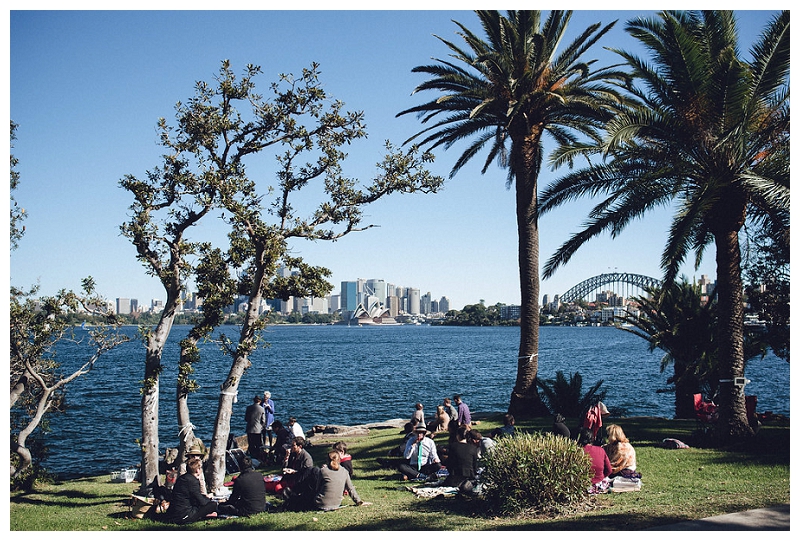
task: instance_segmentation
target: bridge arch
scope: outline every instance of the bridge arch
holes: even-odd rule
[[[573,302],[586,298],[593,292],[598,291],[603,287],[611,285],[611,290],[620,296],[629,297],[633,294],[640,294],[644,292],[644,287],[659,287],[661,284],[661,280],[643,275],[630,273],[615,273],[605,273],[585,280],[574,286],[565,293],[559,298],[560,302],[565,303]],[[639,290],[633,293],[633,289]]]

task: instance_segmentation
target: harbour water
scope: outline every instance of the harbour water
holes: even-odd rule
[[[233,412],[232,433],[239,436],[245,432],[244,412],[254,395],[270,390],[276,406],[277,419],[285,422],[291,414],[307,430],[318,424],[352,425],[410,417],[415,402],[422,402],[429,418],[443,397],[460,393],[473,412],[505,412],[515,380],[519,327],[348,326],[269,326],[264,336],[269,345],[256,351],[241,384]],[[103,474],[135,465],[141,460],[136,441],[141,437],[139,388],[143,377],[144,349],[141,341],[137,338],[102,357],[93,371],[72,383],[67,390],[68,410],[52,420],[52,432],[46,435],[50,453],[44,467],[64,477]],[[627,332],[607,327],[542,327],[540,331],[539,376],[546,379],[555,377],[557,369],[567,375],[580,372],[585,390],[602,378],[608,405],[625,410],[627,416],[673,417],[675,394],[663,392],[670,369],[662,374],[659,369],[662,351],[649,352],[645,341]],[[203,358],[194,372],[201,389],[188,398],[196,436],[210,442],[221,385],[231,365],[215,343],[202,344]],[[746,368],[747,394],[758,395],[758,410],[790,415],[789,364],[770,353],[766,358],[751,361]],[[179,443],[174,401],[178,342],[188,334],[189,326],[176,326],[164,353],[160,392],[160,450]],[[80,346],[64,344],[58,354],[65,373],[85,359]],[[239,327],[228,326],[219,331],[235,338]],[[125,332],[135,337],[136,327],[125,327]]]

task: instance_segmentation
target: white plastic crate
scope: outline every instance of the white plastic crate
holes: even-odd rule
[[[111,482],[126,483],[132,482],[135,478],[138,471],[137,469],[125,469],[120,471],[112,471],[110,474]]]

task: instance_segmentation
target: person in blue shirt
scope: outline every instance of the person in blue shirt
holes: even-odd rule
[[[266,444],[268,438],[269,448],[269,456],[274,458],[273,445],[273,431],[272,426],[275,419],[274,412],[275,414],[275,408],[273,400],[272,401],[270,391],[264,391],[263,398],[260,405],[265,409],[266,419],[265,426],[262,433],[262,443]]]
[[[457,394],[453,396],[453,401],[457,408],[457,421],[459,426],[471,426],[471,414],[468,405],[462,401],[461,395]]]

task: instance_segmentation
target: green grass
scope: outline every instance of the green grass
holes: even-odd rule
[[[587,530],[641,529],[688,520],[790,502],[789,445],[789,427],[764,426],[752,441],[721,450],[697,448],[669,450],[658,447],[663,438],[671,437],[690,443],[695,422],[645,418],[615,419],[624,429],[636,448],[638,469],[643,475],[641,492],[603,494],[591,497],[591,510],[569,516],[520,519],[488,516],[478,502],[453,497],[428,500],[416,498],[398,478],[397,473],[376,463],[400,440],[395,429],[372,430],[369,436],[347,440],[355,465],[354,483],[362,498],[375,504],[370,507],[347,507],[334,512],[268,513],[245,519],[209,520],[181,527],[151,521],[126,519],[130,495],[139,485],[112,483],[105,476],[40,485],[33,493],[12,492],[10,500],[10,531],[239,530],[503,530],[508,529]],[[549,429],[550,419],[518,423],[518,429],[528,431]],[[316,464],[321,464],[329,446],[321,442],[309,448]],[[482,421],[477,428],[487,433],[501,422],[499,417]],[[567,426],[577,425],[573,418]]]

